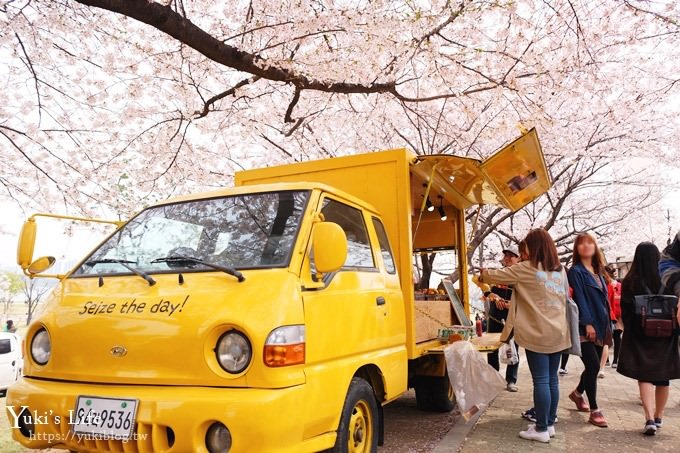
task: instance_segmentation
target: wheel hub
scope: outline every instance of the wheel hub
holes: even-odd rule
[[[371,442],[371,439],[369,430],[372,422],[370,412],[367,405],[364,401],[359,401],[353,409],[350,419],[349,430],[349,441],[348,450],[352,453],[364,453],[369,451]]]

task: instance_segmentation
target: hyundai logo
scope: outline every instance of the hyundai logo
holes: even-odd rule
[[[111,348],[110,353],[115,357],[123,357],[127,354],[127,350],[125,347],[121,346],[115,346]]]

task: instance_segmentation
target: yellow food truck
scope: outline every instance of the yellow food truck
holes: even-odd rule
[[[117,222],[115,231],[65,275],[46,274],[55,258],[32,256],[40,216],[74,218],[38,213],[24,222],[16,259],[27,275],[59,278],[41,314],[29,325],[25,342],[25,376],[7,391],[7,413],[14,439],[29,448],[57,447],[82,452],[375,452],[383,437],[383,407],[415,386],[419,408],[443,411],[454,406],[437,329],[458,323],[450,300],[415,300],[413,258],[420,252],[454,250],[460,279],[455,295],[468,308],[465,209],[478,204],[497,204],[516,211],[549,189],[550,181],[536,131],[530,130],[485,161],[446,155],[419,155],[400,149],[238,172],[234,188],[174,198],[144,209],[126,222]]]

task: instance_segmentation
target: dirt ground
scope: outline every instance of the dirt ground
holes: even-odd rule
[[[456,411],[447,414],[424,412],[417,409],[414,391],[409,391],[398,400],[385,407],[385,444],[377,450],[382,453],[393,453],[430,452],[453,426]]]

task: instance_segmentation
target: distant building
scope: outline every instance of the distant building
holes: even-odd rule
[[[623,279],[629,271],[632,264],[632,258],[617,257],[616,261],[609,265],[614,268],[616,272],[616,279]]]

